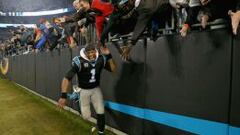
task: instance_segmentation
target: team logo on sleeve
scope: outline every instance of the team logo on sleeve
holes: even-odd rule
[[[89,67],[89,64],[88,63],[84,63],[84,67],[87,68]]]

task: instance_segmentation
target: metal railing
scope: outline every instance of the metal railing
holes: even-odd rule
[[[87,33],[79,33],[77,37],[76,38],[78,45],[79,46],[83,46],[90,42],[94,43],[98,43],[99,42],[98,40],[95,24],[90,24],[87,28]],[[174,12],[173,12],[171,17],[170,22],[165,22],[165,26],[164,28],[160,28],[158,31],[157,37],[165,36],[168,35],[179,34],[179,33],[181,26],[176,26],[176,22],[180,20],[177,20]],[[19,55],[26,54],[27,51],[29,51],[29,47],[28,49],[27,46],[15,45],[10,44],[11,48],[2,53],[3,56]],[[208,23],[207,25],[207,29],[213,30],[214,29],[226,28],[228,25],[227,21],[222,19],[217,19],[213,21]],[[116,42],[126,40],[130,40],[132,36],[133,33],[131,31],[129,34],[123,35],[118,35],[110,36],[110,34],[109,33],[108,42]],[[193,31],[197,30],[201,30],[201,24],[193,24],[192,27]],[[67,47],[66,43],[59,43],[57,49],[65,48]],[[142,34],[141,38],[149,38],[149,34],[148,31],[146,31]]]

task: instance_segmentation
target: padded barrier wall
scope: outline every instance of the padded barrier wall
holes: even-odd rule
[[[238,36],[233,38],[233,58],[232,63],[233,61],[232,78],[232,87],[231,96],[232,94],[231,101],[231,107],[230,113],[231,111],[230,119],[230,123],[233,127],[235,130],[231,133],[233,134],[235,133],[234,131],[237,130],[236,127],[240,127],[240,115],[239,117],[240,111],[240,37]]]
[[[193,33],[184,39],[179,36],[169,36],[160,38],[156,43],[149,43],[147,51],[147,82],[146,103],[146,108],[179,115],[219,122],[227,123],[228,121],[229,96],[231,60],[231,37],[227,31],[217,30],[217,31]],[[150,124],[146,124],[145,130],[145,134],[173,134],[172,130],[165,129],[160,127],[156,128]],[[199,131],[188,130],[188,132],[191,132],[199,134],[203,134],[203,132]],[[181,127],[175,125],[176,129]],[[187,127],[180,128],[187,130],[187,129]],[[177,134],[182,134],[181,132]]]
[[[122,61],[117,51],[113,46],[109,46],[115,60],[118,65],[118,71],[114,74],[104,71],[102,75],[101,86],[106,104],[106,118],[107,124],[113,127],[132,135],[185,135],[192,134],[227,135],[240,135],[240,108],[240,48],[240,37],[234,37],[226,30],[219,30],[191,33],[186,38],[182,38],[178,35],[173,35],[159,38],[156,42],[141,40],[134,48],[132,54],[132,62],[128,63]],[[64,50],[12,57],[10,59],[10,72],[8,75],[10,79],[56,101],[60,94],[60,84],[63,77],[70,65],[72,58],[79,54],[79,49],[71,51],[68,49]],[[69,107],[77,109],[76,104],[70,102]],[[77,83],[75,78],[73,84]]]

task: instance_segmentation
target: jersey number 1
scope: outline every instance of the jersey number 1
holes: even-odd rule
[[[96,81],[95,77],[96,71],[97,70],[93,69],[90,71],[92,75],[90,80],[88,81],[91,83],[97,82]]]

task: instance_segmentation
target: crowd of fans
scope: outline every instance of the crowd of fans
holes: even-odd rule
[[[48,50],[52,50],[58,46],[58,48],[66,46],[62,40],[62,31],[61,27],[57,27],[55,23],[50,23],[46,20],[43,19],[41,23],[38,27],[33,28],[29,28],[22,26],[21,26],[14,30],[10,30],[11,35],[8,40],[2,41],[0,41],[0,51],[2,51],[3,52],[5,56],[26,54],[31,52],[35,52]]]
[[[231,2],[215,0],[91,0],[93,1],[85,0],[74,0],[73,7],[77,10],[74,14],[69,16],[65,16],[58,18],[54,18],[50,21],[43,18],[39,20],[39,23],[33,28],[27,28],[21,25],[16,31],[11,31],[12,37],[5,41],[0,41],[0,51],[4,52],[5,55],[17,55],[32,52],[47,51],[51,51],[57,48],[68,47],[72,48],[92,42],[97,43],[99,47],[102,46],[106,46],[106,40],[109,39],[109,36],[117,38],[132,32],[131,38],[122,37],[123,45],[120,45],[118,49],[121,55],[125,60],[129,59],[129,54],[132,48],[137,42],[145,30],[148,36],[152,38],[150,39],[156,40],[159,35],[159,29],[169,27],[169,21],[171,25],[174,17],[174,32],[179,32],[182,37],[185,37],[194,24],[200,23],[201,29],[205,29],[208,28],[208,22],[213,21],[219,18],[223,18],[226,20],[231,20],[233,32],[236,36],[240,17],[240,0]],[[95,31],[90,27],[95,25]]]

